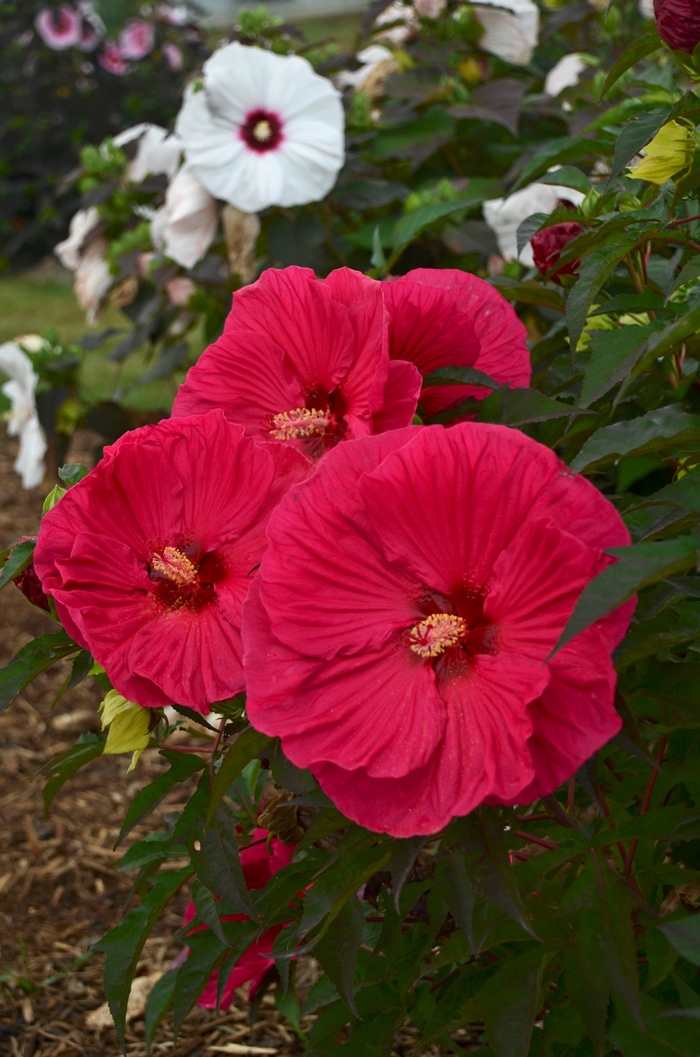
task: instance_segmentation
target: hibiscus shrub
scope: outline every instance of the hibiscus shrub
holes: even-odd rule
[[[181,949],[147,1001],[146,1046],[169,1011],[177,1029],[195,1004],[226,1009],[242,984],[254,1003],[269,989],[309,1055],[390,1053],[398,1030],[410,1024],[420,1045],[503,1057],[694,1056],[700,1048],[698,873],[700,869],[700,420],[698,96],[686,87],[695,45],[671,51],[631,5],[611,8],[609,35],[593,9],[557,7],[533,57],[540,11],[525,0],[507,6],[417,2],[369,12],[366,32],[384,48],[354,62],[319,51],[305,64],[289,31],[255,14],[188,88],[175,137],[151,126],[85,159],[103,200],[88,202],[59,251],[75,269],[79,289],[126,290],[134,326],[115,359],[150,341],[164,372],[190,361],[183,335],[203,322],[209,345],[177,390],[171,418],[119,436],[92,471],[64,466],[37,533],[10,551],[1,577],[55,617],[60,629],[28,644],[0,674],[0,708],[50,664],[70,659],[66,688],[92,675],[104,691],[102,735],[88,734],[47,766],[46,808],[75,770],[104,753],[160,753],[164,771],[136,794],[124,817],[119,846],[178,782],[194,787],[185,809],[122,854],[138,900],[95,948],[105,954],[105,988],[122,1046],[130,987],[146,938],[175,892],[188,890]],[[323,72],[344,67],[346,131],[344,168],[340,98]],[[300,987],[295,968],[312,957],[319,967],[313,987]]]

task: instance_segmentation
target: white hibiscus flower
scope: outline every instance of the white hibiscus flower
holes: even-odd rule
[[[21,476],[23,487],[29,489],[41,485],[45,472],[44,456],[47,449],[46,440],[37,415],[35,392],[38,377],[29,358],[16,342],[6,342],[0,346],[0,371],[10,379],[2,384],[2,393],[11,400],[11,410],[9,414],[8,433],[12,436],[19,436],[19,452],[13,468]]]
[[[70,222],[68,237],[54,247],[54,252],[64,267],[73,272],[78,269],[85,247],[94,236],[100,223],[100,216],[95,206],[88,209],[80,210],[75,213]]]
[[[475,10],[476,17],[485,31],[479,42],[480,48],[514,65],[527,66],[530,62],[538,40],[539,28],[539,10],[532,0],[479,0]]]
[[[165,205],[155,212],[151,222],[151,238],[156,249],[165,253],[177,263],[186,268],[191,268],[204,256],[215,236],[218,223],[218,211],[216,202],[192,173],[183,168],[170,183],[166,192]]]
[[[573,87],[579,83],[581,75],[588,65],[583,55],[579,53],[572,53],[561,58],[547,74],[544,85],[545,94],[555,98],[568,87]]]
[[[560,201],[569,202],[576,208],[583,200],[585,195],[577,190],[563,186],[540,183],[534,183],[504,198],[484,202],[482,208],[485,220],[496,236],[500,254],[507,260],[518,260],[527,267],[534,265],[532,252],[529,242],[518,255],[517,240],[517,231],[521,223],[535,213],[551,214]]]
[[[292,206],[322,199],[333,186],[344,159],[344,117],[340,95],[329,80],[316,74],[309,63],[299,56],[282,56],[235,42],[220,49],[204,64],[204,86],[189,86],[175,128],[183,142],[187,165],[211,195],[251,214],[272,205]]]
[[[182,146],[177,137],[168,134],[167,130],[149,123],[142,123],[123,131],[114,137],[115,146],[122,147],[138,139],[137,151],[126,172],[127,179],[134,183],[140,183],[149,175],[164,174],[171,178],[178,169],[182,152]]]

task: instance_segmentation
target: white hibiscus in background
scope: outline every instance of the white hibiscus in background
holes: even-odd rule
[[[295,206],[321,199],[332,189],[344,159],[344,116],[339,91],[327,79],[316,74],[308,61],[298,56],[282,56],[236,42],[219,49],[204,65],[203,85],[194,83],[186,91],[184,103],[176,122],[176,132],[182,138],[187,165],[211,195],[251,214],[272,205]]]
[[[578,84],[582,74],[592,60],[580,53],[572,53],[561,58],[547,74],[544,85],[545,94],[555,98],[568,87],[572,87]]]
[[[215,237],[218,224],[218,214],[217,203],[188,168],[183,168],[171,181],[166,192],[165,205],[155,212],[151,222],[151,238],[156,249],[166,254],[177,263],[186,268],[192,268],[205,254]]]
[[[477,19],[485,31],[478,43],[481,49],[515,65],[526,66],[530,63],[538,39],[539,29],[539,10],[532,0],[478,0],[475,13]]]
[[[54,247],[54,252],[64,267],[73,272],[78,269],[84,248],[91,239],[96,236],[100,223],[100,216],[95,206],[76,212],[70,221],[68,237]]]
[[[376,16],[374,25],[382,31],[375,34],[376,37],[385,39],[396,45],[402,45],[420,27],[415,15],[415,10],[412,4],[404,3],[400,0],[395,0]],[[386,25],[390,27],[385,30],[380,28]]]
[[[6,342],[0,346],[0,371],[9,379],[1,385],[2,393],[11,401],[7,433],[11,436],[19,436],[19,452],[13,467],[16,473],[21,476],[23,487],[27,489],[36,487],[42,483],[45,473],[44,455],[47,449],[46,440],[37,415],[35,393],[38,377],[29,358],[16,342]]]
[[[517,232],[521,223],[535,213],[551,214],[561,201],[570,203],[576,208],[583,200],[585,195],[579,191],[564,186],[540,183],[534,183],[504,198],[492,200],[484,203],[482,207],[484,218],[496,237],[501,256],[506,260],[517,260],[527,267],[533,267],[533,256],[529,242],[518,255],[517,240]]]
[[[108,245],[106,241],[100,234],[100,216],[95,206],[85,210],[79,210],[71,220],[68,238],[54,247],[54,252],[64,266],[74,273],[74,292],[79,304],[86,313],[88,322],[93,324],[96,320],[104,299],[112,284],[112,278],[106,256]]]
[[[179,165],[182,152],[182,145],[178,138],[159,126],[148,123],[142,123],[123,131],[113,138],[115,145],[121,148],[138,139],[137,150],[126,172],[126,179],[133,183],[140,183],[149,175],[166,174],[170,179],[175,173]]]
[[[373,44],[359,51],[355,57],[361,65],[356,71],[343,70],[334,78],[339,88],[351,87],[356,90],[365,92],[371,96],[377,94],[383,83],[390,74],[399,70],[399,66],[390,50],[380,44]]]

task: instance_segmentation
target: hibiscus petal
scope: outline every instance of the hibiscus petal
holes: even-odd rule
[[[387,379],[385,383],[381,409],[373,415],[373,433],[380,433],[390,430],[403,428],[411,424],[415,413],[421,390],[422,377],[414,364],[399,360],[393,360],[389,363]]]
[[[427,374],[442,366],[474,366],[479,356],[480,346],[472,320],[459,306],[450,292],[435,286],[401,279],[383,284],[383,292],[389,313],[389,345],[391,358],[413,362],[422,374]]]

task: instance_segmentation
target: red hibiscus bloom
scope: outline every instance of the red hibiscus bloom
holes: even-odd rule
[[[389,315],[389,353],[392,359],[407,360],[415,364],[424,376],[444,366],[472,367],[487,374],[499,383],[520,387],[530,385],[531,369],[526,330],[510,304],[488,283],[471,274],[453,269],[416,269],[397,280],[382,284]],[[473,386],[430,386],[421,393],[420,402],[427,415],[433,415],[469,397],[484,398],[491,390]]]
[[[266,839],[269,835],[267,830],[258,828],[252,833],[254,844],[241,851],[240,858],[246,885],[251,890],[263,888],[272,876],[291,862],[296,845],[285,844],[276,837],[271,840],[269,848]],[[251,1002],[267,971],[275,964],[274,960],[265,956],[271,951],[276,937],[285,925],[279,924],[263,932],[259,939],[246,950],[234,967],[223,989],[220,1007],[224,1011],[229,1008],[233,1000],[235,990],[250,981],[249,998]],[[198,1000],[200,1007],[217,1009],[218,972],[214,972]],[[194,903],[190,902],[185,910],[184,923],[189,924],[197,914]],[[222,915],[221,921],[250,920],[245,914]],[[198,931],[207,926],[201,926],[193,931]]]
[[[257,282],[235,293],[233,306],[222,337],[206,350],[181,387],[172,412],[175,417],[221,407],[230,421],[243,424],[249,434],[300,446],[310,458],[317,458],[341,441],[408,425],[412,419],[420,390],[420,376],[412,363],[389,361],[381,284],[347,268],[338,270],[318,281],[310,269],[291,267],[283,270],[269,269]]]
[[[659,34],[662,39],[670,48],[692,54],[695,48],[700,41],[700,8],[695,0],[654,0],[654,16]]]
[[[630,542],[625,526],[612,505],[588,481],[570,472],[549,449],[507,427],[466,423],[447,430],[437,427],[409,429],[359,441],[332,452],[309,481],[283,500],[268,524],[270,545],[244,607],[243,633],[248,715],[256,729],[281,737],[285,753],[298,766],[309,767],[344,814],[370,829],[401,837],[432,832],[481,803],[525,803],[549,793],[621,727],[613,705],[615,675],[610,654],[630,623],[630,604],[604,619],[548,659],[583,588],[610,560],[601,549]]]
[[[260,446],[245,438],[242,428],[229,424],[220,411],[186,420],[165,422],[128,433],[107,451],[105,459],[44,517],[33,561],[46,593],[53,596],[66,630],[102,664],[116,689],[128,699],[154,707],[176,702],[206,714],[214,702],[230,697],[244,688],[240,634],[241,607],[252,575],[264,552],[268,516],[288,486],[309,474],[309,464],[299,453],[273,445]]]
[[[544,276],[556,265],[565,246],[584,231],[583,227],[575,221],[556,224],[536,233],[531,240],[531,245],[534,263],[539,273]],[[551,277],[555,282],[559,282],[558,276],[576,274],[580,265],[580,260],[576,259],[558,269]]]

